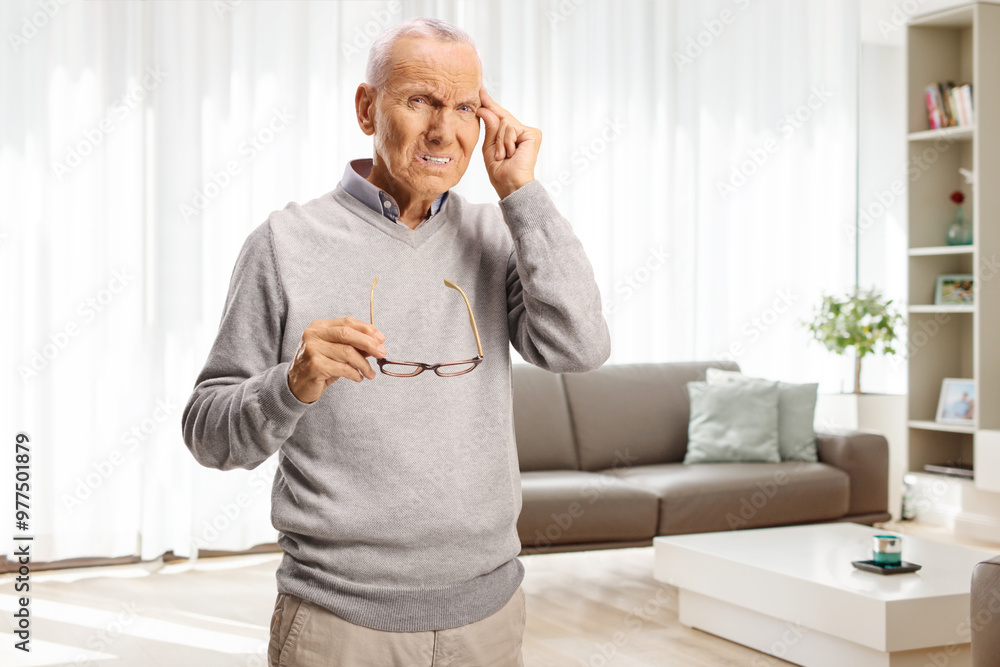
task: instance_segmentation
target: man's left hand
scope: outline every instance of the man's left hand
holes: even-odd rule
[[[480,90],[481,105],[476,114],[483,119],[485,126],[485,137],[483,147],[483,155],[490,181],[501,199],[534,180],[534,170],[542,137],[541,130],[523,125],[508,111],[496,103],[484,88]]]

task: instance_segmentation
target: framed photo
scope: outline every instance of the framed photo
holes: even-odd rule
[[[976,402],[976,388],[975,381],[971,379],[963,379],[947,378],[943,380],[936,416],[936,421],[942,423],[972,425],[975,420]]]
[[[974,276],[970,274],[946,274],[938,276],[936,286],[934,304],[939,305],[972,305],[974,301]]]

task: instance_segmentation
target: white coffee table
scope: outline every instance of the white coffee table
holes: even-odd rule
[[[903,536],[903,559],[924,566],[919,572],[886,576],[857,570],[850,561],[871,559],[871,536],[887,532],[856,524],[836,523],[655,538],[655,578],[679,588],[679,616],[682,623],[806,667],[925,667],[929,665],[970,666],[970,575],[975,564],[996,554]]]

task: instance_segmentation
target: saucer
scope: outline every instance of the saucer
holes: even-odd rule
[[[899,564],[895,565],[881,564],[877,563],[873,560],[864,560],[860,561],[852,561],[852,565],[856,568],[861,570],[885,575],[915,572],[921,569],[921,565],[916,564],[903,561]]]

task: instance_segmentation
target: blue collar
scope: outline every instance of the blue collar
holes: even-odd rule
[[[345,170],[341,185],[346,192],[351,195],[374,211],[381,213],[384,217],[397,224],[406,225],[398,220],[400,211],[398,205],[392,196],[366,180],[371,171],[373,164],[373,159],[357,159],[349,162]],[[415,229],[420,227],[429,219],[438,213],[449,195],[447,190],[435,200],[431,207],[429,216],[419,223]]]

